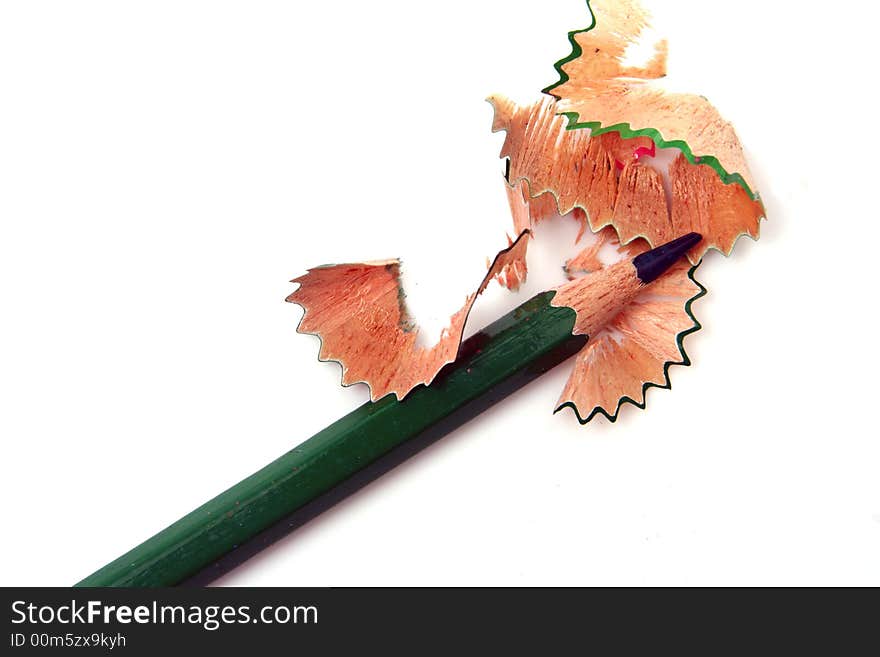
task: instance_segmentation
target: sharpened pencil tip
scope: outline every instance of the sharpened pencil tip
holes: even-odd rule
[[[692,248],[702,240],[702,235],[692,232],[648,251],[635,257],[632,262],[636,269],[639,279],[646,284],[656,280]]]

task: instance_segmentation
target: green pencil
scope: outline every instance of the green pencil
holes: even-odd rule
[[[443,370],[430,386],[420,386],[399,402],[392,394],[360,407],[83,580],[75,586],[140,587],[206,583],[225,573],[263,548],[464,423],[579,351],[589,337],[572,333],[577,315],[571,308],[550,305],[556,292],[548,291],[534,297],[462,343],[458,358]],[[654,281],[702,238],[692,233],[633,258],[631,275],[642,285]]]

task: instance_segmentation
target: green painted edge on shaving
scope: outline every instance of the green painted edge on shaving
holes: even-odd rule
[[[739,184],[749,195],[752,200],[761,201],[758,192],[753,192],[740,173],[728,173],[716,157],[710,155],[696,156],[685,140],[665,140],[660,132],[654,128],[632,129],[629,123],[621,123],[603,127],[600,121],[581,121],[579,113],[571,111],[558,113],[568,119],[567,130],[587,128],[597,135],[609,132],[618,132],[623,138],[648,137],[660,148],[679,148],[690,163],[697,165],[702,164],[711,167],[719,176],[725,184]],[[568,39],[573,48],[570,54],[554,63],[554,68],[559,75],[559,80],[541,91],[561,101],[561,97],[551,91],[570,80],[563,67],[568,63],[580,57],[584,52],[576,39],[576,35],[588,32],[596,26],[596,19],[589,0],[585,0],[592,19],[591,24],[586,28],[568,32]]]
[[[665,361],[664,366],[664,376],[665,382],[661,384],[650,382],[645,382],[642,387],[642,402],[637,401],[628,396],[624,396],[619,399],[613,414],[609,414],[606,410],[599,406],[594,407],[588,416],[584,419],[581,415],[576,405],[572,402],[568,401],[560,405],[554,410],[554,414],[567,407],[572,409],[580,424],[585,425],[598,414],[602,414],[612,423],[616,422],[622,407],[625,403],[630,403],[641,409],[645,409],[647,401],[647,390],[653,387],[664,389],[671,389],[671,381],[669,377],[669,368],[673,365],[691,366],[691,362],[684,347],[684,338],[702,328],[702,326],[691,310],[692,304],[707,293],[707,289],[693,276],[699,264],[691,267],[688,273],[688,278],[698,286],[699,291],[686,302],[684,310],[693,322],[693,326],[677,334],[676,341],[682,357],[682,361]]]

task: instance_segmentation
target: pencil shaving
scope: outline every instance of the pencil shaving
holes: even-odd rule
[[[508,159],[505,186],[517,240],[491,264],[479,288],[453,316],[438,343],[430,348],[417,347],[418,328],[406,312],[397,261],[334,266],[313,270],[296,280],[301,287],[288,298],[306,309],[299,331],[322,337],[321,359],[341,362],[344,383],[367,382],[373,401],[390,393],[402,398],[418,384],[429,384],[443,366],[455,360],[472,303],[492,279],[516,291],[527,276],[526,251],[533,226],[560,214],[578,223],[580,252],[563,264],[570,283],[557,288],[551,304],[575,310],[575,334],[590,335],[587,345],[581,350],[556,408],[571,407],[582,424],[601,413],[613,422],[626,401],[644,408],[647,387],[669,387],[668,368],[674,364],[690,364],[682,344],[685,336],[701,327],[691,312],[691,303],[705,292],[692,274],[709,248],[728,255],[741,234],[757,238],[764,212],[734,129],[703,97],[665,92],[656,84],[666,73],[667,43],[657,40],[648,61],[639,67],[625,64],[628,49],[644,39],[650,16],[633,0],[592,0],[593,26],[569,34],[573,53],[556,65],[561,80],[545,90],[548,97],[523,107],[500,95],[489,97],[494,109],[492,131],[506,131],[500,157]],[[635,255],[693,231],[704,238],[687,253],[693,267],[681,262],[645,289],[623,274],[626,265],[609,265],[609,251],[619,258]],[[669,165],[660,164],[657,147],[680,149]],[[595,293],[600,286],[609,286],[606,298]]]
[[[577,255],[566,262],[563,268],[570,279],[575,278],[576,274],[583,274],[598,271],[605,266],[600,257],[602,250],[608,246],[617,244],[620,251],[619,243],[613,229],[606,227],[598,232],[593,242],[583,248]]]
[[[664,39],[652,44],[644,44],[651,15],[635,0],[589,0],[595,23],[591,28],[570,33],[572,55],[556,64],[561,80],[544,90],[559,100],[558,111],[568,113],[573,124],[600,129],[625,130],[627,134],[643,131],[670,145],[686,145],[693,161],[711,158],[725,182],[737,181],[753,192],[754,184],[735,130],[705,98],[694,94],[668,93],[654,82],[666,75],[667,44]],[[654,55],[644,66],[626,66],[627,50],[637,45],[653,45]]]
[[[462,307],[453,314],[439,341],[430,348],[417,345],[419,329],[407,311],[400,281],[400,264],[398,260],[330,265],[315,268],[292,281],[300,287],[285,299],[301,306],[305,312],[296,331],[318,336],[321,341],[319,360],[338,362],[342,368],[342,384],[346,386],[361,382],[368,384],[372,401],[393,393],[399,400],[420,384],[428,385],[444,365],[453,362],[456,358],[469,312],[477,297],[496,276],[504,284],[512,288],[515,278],[524,276],[525,271],[520,264],[529,233],[523,233],[494,259],[478,289],[467,297]]]
[[[715,249],[729,255],[737,238],[745,233],[756,239],[764,212],[761,202],[752,198],[742,185],[725,183],[709,165],[690,163],[684,154],[679,154],[666,170],[654,162],[655,143],[646,136],[626,138],[615,132],[594,134],[588,129],[570,129],[555,100],[547,99],[522,107],[501,96],[496,95],[489,98],[495,110],[493,130],[507,132],[500,156],[508,159],[507,192],[516,231],[525,230],[539,222],[552,209],[563,215],[574,212],[582,227],[597,232],[608,225],[615,230],[624,245],[641,236],[653,247],[692,230],[700,232],[705,239],[687,255],[693,264],[698,263],[708,249]],[[664,174],[670,178],[669,191],[664,184]]]
[[[594,276],[579,279],[562,287],[551,303],[573,307],[577,313],[576,330],[590,335],[589,343],[576,355],[575,364],[557,404],[557,411],[569,406],[583,425],[600,413],[613,422],[617,419],[620,408],[626,401],[644,409],[646,390],[651,386],[669,388],[668,368],[673,364],[688,365],[689,361],[683,347],[683,338],[701,327],[690,311],[692,302],[704,293],[704,289],[693,279],[693,268],[682,262],[649,286],[634,290],[628,286],[618,292],[631,296],[631,300],[623,311],[611,317],[607,317],[607,309],[598,304],[582,305],[581,300],[588,297],[585,287]],[[614,266],[629,265],[625,262]]]

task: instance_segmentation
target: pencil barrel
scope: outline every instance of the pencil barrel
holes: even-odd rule
[[[244,480],[235,485],[80,582],[76,586],[173,586],[189,580],[222,558],[227,557],[259,535],[362,472],[368,472],[370,465],[422,438],[438,439],[578,351],[587,339],[583,336],[571,336],[576,314],[571,309],[550,306],[554,292],[544,292],[523,304],[464,342],[457,360],[446,367],[429,387],[418,386],[402,402],[391,396],[364,404]]]

